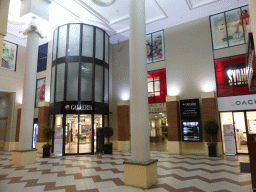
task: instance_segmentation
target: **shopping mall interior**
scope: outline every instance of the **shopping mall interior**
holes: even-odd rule
[[[183,0],[176,1],[144,0],[0,0],[0,44],[2,61],[0,72],[0,191],[6,192],[31,191],[145,191],[201,191],[224,192],[256,191],[256,120],[256,62],[253,36],[256,32],[256,2],[252,0]],[[215,124],[218,128],[213,135],[207,130],[209,122]],[[46,147],[49,147],[49,157],[43,159]],[[49,140],[45,135],[47,130],[51,130]]]

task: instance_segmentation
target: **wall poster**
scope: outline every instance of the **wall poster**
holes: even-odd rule
[[[17,51],[18,47],[17,44],[12,43],[7,41],[4,41],[3,45],[2,56],[2,62],[1,67],[7,69],[14,71],[16,71],[16,63]]]
[[[214,15],[210,17],[212,35],[213,45],[214,49],[226,48],[226,47],[238,45],[243,44],[248,42],[248,33],[251,32],[250,23],[250,21],[249,6],[239,8],[235,9],[222,13]]]
[[[164,56],[164,34],[163,30],[150,34],[146,35],[146,47],[147,63],[149,63],[161,61],[165,59]]]
[[[225,146],[225,155],[235,155],[236,153],[235,143],[234,132],[232,124],[227,124],[223,125],[223,131]]]
[[[36,109],[38,107],[38,103],[42,101],[45,101],[45,86],[46,78],[41,78],[43,79],[38,79],[36,85],[36,94],[35,105]]]

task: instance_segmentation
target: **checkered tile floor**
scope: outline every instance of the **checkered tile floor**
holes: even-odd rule
[[[154,186],[147,190],[126,186],[124,184],[124,170],[123,161],[131,158],[131,154],[119,152],[115,151],[113,155],[104,155],[68,156],[57,158],[42,158],[39,153],[35,164],[24,166],[15,166],[11,164],[12,153],[0,151],[0,192],[40,192],[44,191],[57,192],[139,192],[147,191],[152,192],[164,192],[168,191],[175,192],[252,192],[251,179],[250,174],[240,173],[239,161],[245,160],[238,156],[222,158],[210,158],[206,156],[182,155],[170,155],[165,152],[151,152],[151,159],[158,159],[158,183]]]

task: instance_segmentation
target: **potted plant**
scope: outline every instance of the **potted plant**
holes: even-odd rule
[[[113,137],[113,128],[111,127],[105,127],[104,129],[103,127],[103,132],[104,138],[107,137],[107,139],[108,139],[106,144],[104,144],[104,154],[112,154],[112,144],[109,140],[112,135]]]
[[[42,146],[43,150],[43,158],[49,158],[50,156],[50,148],[53,146],[49,143],[52,137],[53,133],[53,129],[47,126],[47,128],[46,126],[43,130],[43,135],[47,143]]]
[[[207,142],[208,146],[209,157],[214,157],[218,156],[216,154],[216,147],[217,143],[214,139],[214,137],[218,134],[219,128],[219,124],[214,120],[210,120],[205,123],[205,127],[204,128],[207,134],[211,136],[211,138],[209,142],[208,143]]]

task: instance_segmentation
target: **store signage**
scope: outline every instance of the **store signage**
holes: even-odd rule
[[[180,106],[181,116],[181,120],[197,120],[201,119],[200,114],[200,110],[199,99],[191,99],[187,100],[180,100]]]
[[[237,65],[232,65],[232,68],[229,67],[231,66],[225,67],[225,73],[227,81],[227,87],[236,87],[248,85],[248,78],[247,80],[248,74],[248,70],[245,66],[245,64],[235,64]]]
[[[149,104],[149,112],[166,112],[166,103],[156,103],[154,104]]]
[[[76,111],[81,110],[92,110],[92,105],[83,105],[79,104],[77,105],[74,104],[70,105],[66,105],[65,108],[67,110],[78,110]]]
[[[236,153],[235,145],[234,130],[232,126],[232,124],[224,124],[223,127],[223,131],[225,147],[225,155],[235,155]]]
[[[246,110],[255,109],[256,107],[256,96],[255,94],[253,95],[238,96],[230,97],[226,97],[218,98],[218,107],[219,111],[231,111],[242,110]]]

